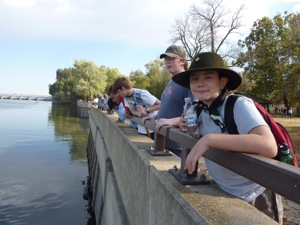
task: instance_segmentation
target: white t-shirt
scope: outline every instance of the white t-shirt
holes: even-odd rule
[[[248,202],[251,201],[261,194],[265,189],[265,188],[242,176],[210,160],[205,158],[206,165],[210,174],[219,187],[226,192],[230,194],[239,198],[243,199]],[[244,97],[239,97],[236,102],[233,110],[235,122],[237,126],[238,132],[241,134],[247,134],[254,128],[259,126],[264,125],[268,126],[251,99]],[[201,122],[199,127],[200,129],[200,135],[203,136],[207,134],[215,133],[217,134],[222,133],[220,127],[216,125],[210,117],[207,111],[203,110],[200,115]],[[227,98],[223,103],[218,109],[219,112],[224,122],[224,112]],[[224,133],[228,134],[227,129]],[[235,163],[240,163],[238,162],[232,162]],[[241,167],[244,165],[240,165]]]
[[[125,105],[129,107],[129,108],[133,110],[137,110],[136,106],[138,105],[142,105],[145,108],[153,106],[157,99],[156,97],[152,95],[149,91],[140,89],[135,89],[134,93],[129,97],[126,97],[125,100]],[[142,134],[147,134],[146,128],[143,126],[138,124],[138,132]],[[154,111],[149,114],[149,116],[153,116],[157,114],[158,111]],[[154,131],[148,129],[149,133],[153,133]]]

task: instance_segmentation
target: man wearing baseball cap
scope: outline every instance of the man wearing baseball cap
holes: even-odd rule
[[[184,59],[186,59],[186,54],[183,48],[179,46],[175,45],[171,45],[173,46],[169,46],[166,50],[165,53],[164,53],[160,55],[160,59],[162,59],[166,57],[166,56],[173,57],[173,58],[180,57]]]
[[[181,86],[177,84],[171,79],[168,84],[165,88],[161,96],[161,103],[159,111],[157,115],[156,129],[159,130],[161,126],[178,126],[179,124],[180,117],[183,112],[184,100],[185,97],[194,97],[189,89]],[[183,48],[179,46],[175,45],[171,45],[160,55],[160,59],[164,59],[165,65],[169,73],[173,76],[184,71],[188,68],[188,62],[187,64],[186,54]],[[180,145],[166,138],[165,148],[180,157],[182,153],[182,149]],[[144,119],[156,119],[154,118],[148,117]]]

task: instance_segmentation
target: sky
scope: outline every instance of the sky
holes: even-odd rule
[[[49,95],[49,85],[56,82],[56,70],[72,67],[75,60],[89,60],[100,66],[119,69],[120,73],[128,76],[131,71],[140,70],[145,71],[145,64],[158,58],[170,44],[170,32],[175,20],[184,16],[193,4],[201,6],[202,0],[116,0],[112,1],[102,0],[0,0],[0,93],[14,94]],[[241,5],[245,5],[243,12],[242,22],[245,26],[239,31],[245,35],[250,32],[253,22],[265,16],[272,18],[279,13],[300,12],[300,0],[223,0],[225,7],[233,11]]]

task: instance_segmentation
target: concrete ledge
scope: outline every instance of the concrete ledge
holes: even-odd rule
[[[87,118],[89,117],[89,113],[90,105],[88,102],[85,102],[81,100],[78,100],[77,103],[77,114],[78,116],[83,118]]]
[[[239,199],[234,198],[220,190],[214,183],[207,186],[183,186],[167,171],[175,165],[180,168],[180,159],[176,156],[152,156],[145,150],[153,145],[153,141],[145,136],[138,134],[135,129],[130,128],[127,124],[116,124],[117,117],[105,114],[97,109],[91,108],[89,117],[93,144],[88,143],[88,153],[89,167],[93,192],[93,203],[97,224],[126,224],[137,225],[194,224],[277,224],[277,223],[247,203]]]

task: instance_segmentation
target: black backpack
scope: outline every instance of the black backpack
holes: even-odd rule
[[[276,157],[275,158],[276,160],[280,160],[282,152],[282,146],[288,146],[289,149],[293,158],[293,163],[295,167],[298,167],[298,162],[296,156],[296,151],[290,136],[287,131],[280,123],[276,122],[273,118],[262,105],[252,99],[256,107],[263,117],[264,119],[270,127],[273,134],[275,138],[278,148],[278,153]],[[238,134],[236,123],[235,124],[233,112],[234,105],[237,99],[243,95],[240,95],[234,94],[227,97],[227,102],[225,108],[225,116],[224,114],[225,119],[224,123],[229,134]]]

